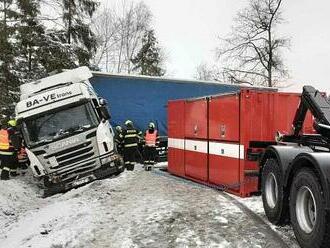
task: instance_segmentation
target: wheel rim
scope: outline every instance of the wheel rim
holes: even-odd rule
[[[312,192],[307,186],[302,186],[299,190],[297,194],[296,203],[296,214],[298,223],[301,229],[306,233],[310,233],[312,232],[316,222],[317,215],[315,198]]]
[[[278,186],[276,178],[274,174],[273,173],[269,173],[266,179],[265,185],[265,189],[266,199],[267,203],[270,208],[274,208],[276,205],[278,197]]]

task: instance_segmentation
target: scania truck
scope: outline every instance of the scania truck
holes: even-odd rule
[[[114,144],[114,133],[109,121],[110,117],[105,100],[99,97],[95,92],[89,81],[92,75],[87,67],[81,67],[76,69],[70,70],[29,83],[20,86],[21,93],[20,100],[16,107],[16,118],[21,129],[30,163],[34,176],[42,180],[45,187],[45,196],[59,192],[61,192],[87,183],[94,180],[108,177],[115,174],[120,174],[125,168],[121,157],[116,151]]]

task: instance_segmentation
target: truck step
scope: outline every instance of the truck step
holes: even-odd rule
[[[254,177],[258,177],[259,175],[259,170],[244,170],[244,172],[245,176]]]

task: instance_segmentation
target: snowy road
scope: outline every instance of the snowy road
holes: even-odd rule
[[[158,172],[147,172],[139,168],[133,172],[126,172],[118,177],[95,182],[75,190],[45,199],[40,198],[38,190],[30,181],[17,179],[7,182],[0,182],[0,209],[0,247],[50,247],[54,248],[67,247],[268,247],[297,247],[290,229],[286,228],[274,231],[262,220],[264,216],[260,209],[260,199],[256,197],[239,201],[228,195],[203,186]],[[262,217],[255,218],[253,212],[245,209],[245,205],[249,206]],[[11,188],[11,193],[6,192],[6,188]]]

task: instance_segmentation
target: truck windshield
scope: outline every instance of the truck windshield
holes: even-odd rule
[[[36,145],[36,144],[49,142],[56,139],[83,131],[97,126],[98,124],[97,118],[90,104],[89,103],[82,105],[73,107],[44,115],[34,119],[27,120],[23,123],[28,134],[29,140],[31,145]]]

